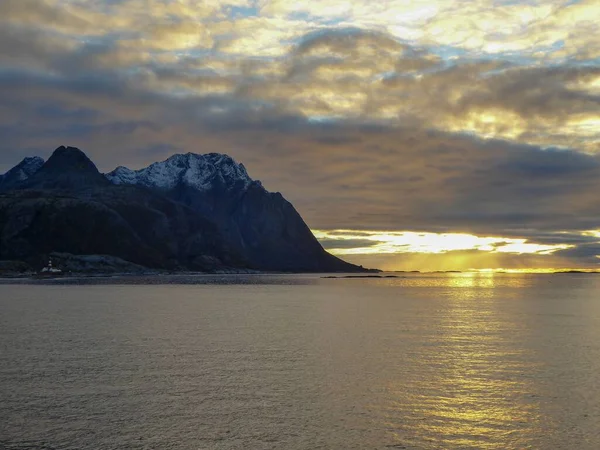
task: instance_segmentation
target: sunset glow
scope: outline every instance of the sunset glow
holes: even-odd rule
[[[566,249],[573,246],[563,244],[549,245],[530,243],[523,239],[516,239],[496,237],[481,237],[469,234],[449,233],[383,232],[366,232],[347,230],[339,230],[329,231],[313,230],[313,234],[329,248],[331,253],[339,255],[364,254],[409,253],[428,253],[437,254],[462,250],[473,250],[496,253],[530,254],[549,255],[557,251]],[[361,240],[369,241],[369,245],[362,246],[358,245],[351,248],[336,248],[336,244]]]
[[[450,270],[471,271],[485,273],[505,272],[518,273],[528,272],[545,273],[575,269],[553,264],[560,264],[551,258],[557,252],[567,250],[575,246],[567,244],[541,244],[521,239],[483,236],[461,233],[397,232],[382,232],[351,230],[312,230],[315,235],[329,252],[354,262],[369,264],[373,257],[380,261],[379,266],[387,270],[418,270],[422,271],[441,270]],[[526,256],[542,261],[546,258],[550,258],[546,263],[548,267],[539,266],[533,267],[507,267],[502,265],[511,259]]]

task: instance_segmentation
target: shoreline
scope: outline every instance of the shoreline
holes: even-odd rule
[[[238,281],[242,284],[253,284],[252,280],[265,279],[272,277],[296,277],[301,280],[302,276],[325,280],[340,280],[363,279],[385,280],[418,277],[434,277],[442,275],[456,276],[477,274],[477,272],[407,272],[403,273],[393,272],[384,272],[365,274],[341,272],[306,272],[240,271],[198,272],[191,271],[179,272],[167,272],[150,271],[146,272],[96,273],[69,273],[55,277],[37,277],[35,273],[9,275],[0,273],[0,285],[60,285],[83,284],[108,284],[112,281],[118,284],[175,284],[179,281],[183,281],[183,284],[223,284],[227,281]],[[510,276],[553,275],[594,275],[600,272],[568,271],[559,271],[557,272],[518,273],[499,272],[498,275]]]

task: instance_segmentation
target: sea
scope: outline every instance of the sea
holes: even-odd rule
[[[0,450],[141,449],[600,449],[600,274],[441,274],[397,274],[392,278],[326,278],[322,275],[204,275],[58,279],[42,281],[4,280],[0,286]]]

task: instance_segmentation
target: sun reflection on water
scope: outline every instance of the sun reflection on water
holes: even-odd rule
[[[493,273],[486,273],[468,272],[466,273],[454,274],[448,277],[448,286],[452,287],[467,288],[494,288],[496,279]]]
[[[532,368],[532,360],[518,344],[519,324],[515,317],[503,313],[497,303],[502,300],[494,288],[496,280],[494,274],[458,274],[447,278],[447,289],[443,290],[438,317],[438,323],[430,332],[419,353],[414,355],[411,361],[422,375],[419,379],[408,380],[398,379],[388,386],[391,402],[387,425],[394,441],[404,445],[413,444],[411,436],[430,436],[432,448],[483,448],[504,448],[502,442],[519,442],[521,448],[527,447],[530,438],[539,424],[538,405],[532,401],[534,389],[522,375]],[[401,424],[395,421],[393,411],[399,409],[412,411]]]

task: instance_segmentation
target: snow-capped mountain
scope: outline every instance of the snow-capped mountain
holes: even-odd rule
[[[246,189],[251,183],[259,183],[250,178],[243,164],[238,164],[228,155],[213,153],[203,155],[191,153],[175,155],[162,162],[154,163],[146,168],[135,171],[122,166],[105,175],[108,180],[117,185],[140,185],[155,189],[170,190],[182,184],[200,191],[206,191],[218,185],[227,188]]]
[[[10,188],[18,184],[23,182],[39,171],[46,161],[39,157],[26,157],[23,161],[3,175],[0,175],[0,189],[5,188]]]
[[[0,199],[0,259],[25,261],[35,265],[45,261],[53,251],[75,255],[109,255],[146,267],[174,270],[194,270],[211,271],[235,268],[247,270],[326,272],[330,271],[359,272],[363,269],[338,259],[324,250],[294,207],[279,193],[268,192],[259,182],[251,179],[243,165],[237,163],[229,156],[217,153],[176,155],[137,171],[121,167],[103,176],[92,161],[80,149],[60,146],[47,161],[30,157],[8,172],[0,181],[3,194]],[[14,181],[2,188],[1,183],[9,179]]]
[[[175,155],[162,162],[155,163],[146,168],[134,171],[122,166],[104,176],[115,185],[124,186],[132,185],[145,187],[150,190],[158,191],[167,198],[185,206],[217,226],[231,251],[243,256],[252,268],[263,270],[301,270],[314,271],[343,270],[352,271],[356,268],[326,253],[296,210],[281,194],[268,192],[259,181],[252,180],[243,166],[225,154],[211,153],[203,155],[189,153]]]

